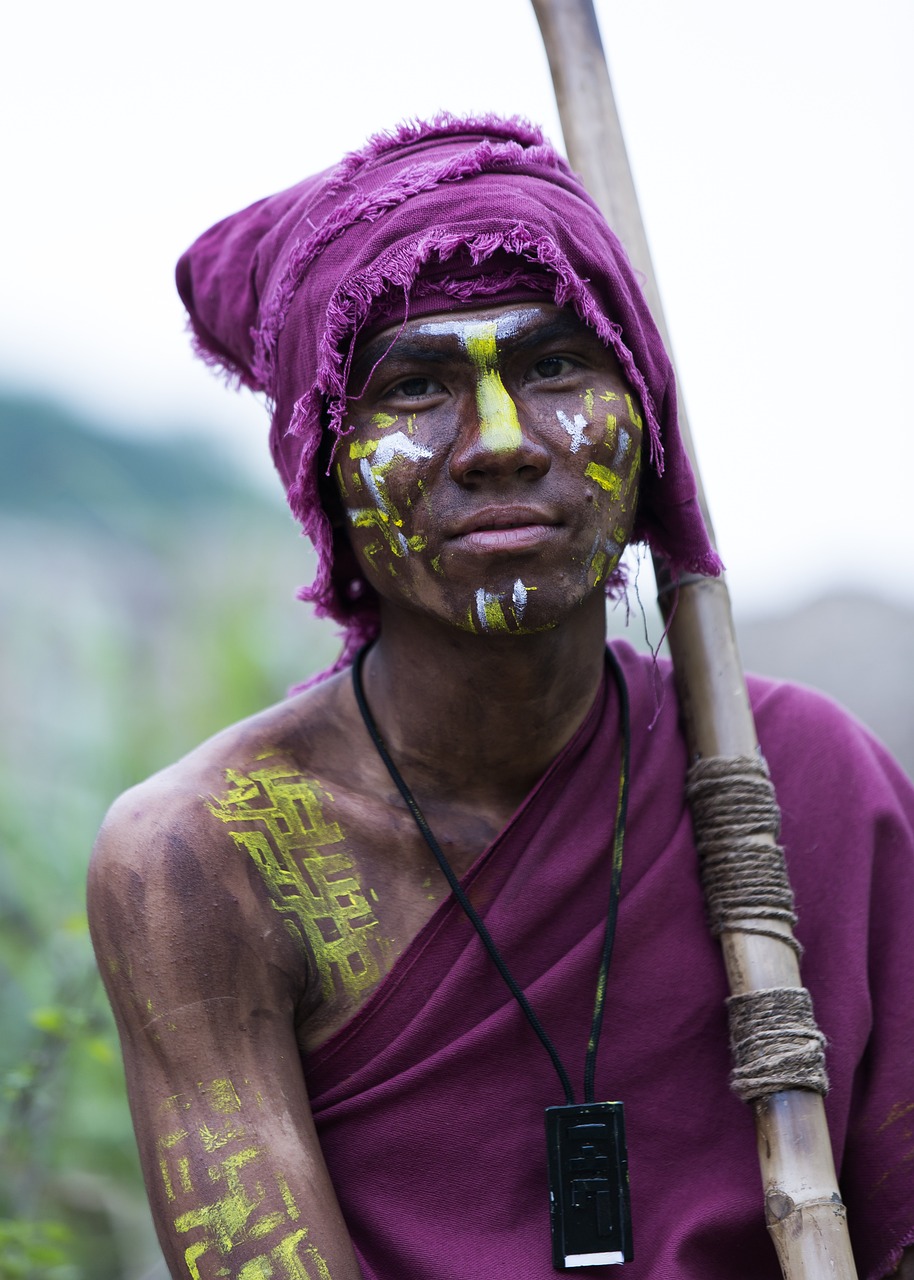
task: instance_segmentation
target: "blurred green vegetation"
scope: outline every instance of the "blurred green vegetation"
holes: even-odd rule
[[[220,460],[217,447],[193,439],[129,440],[94,430],[53,405],[0,395],[0,985],[0,1280],[166,1280],[149,1218],[126,1103],[117,1037],[92,958],[84,906],[84,881],[90,846],[106,807],[120,791],[181,755],[209,734],[283,696],[287,687],[333,660],[337,647],[333,629],[315,624],[293,593],[312,574],[311,556],[280,501],[262,495]]]

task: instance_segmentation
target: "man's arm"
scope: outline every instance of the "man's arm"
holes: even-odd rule
[[[305,984],[306,959],[283,928],[280,918],[252,893],[243,862],[196,819],[199,804],[188,806],[188,819],[163,824],[143,789],[121,798],[102,830],[90,870],[89,911],[96,952],[121,1035],[131,1109],[154,1221],[172,1276],[202,1280],[218,1276],[257,1280],[265,1276],[358,1280],[360,1273],[314,1129],[294,1031],[296,1005]]]

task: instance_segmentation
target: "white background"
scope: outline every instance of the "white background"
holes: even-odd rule
[[[598,11],[719,541],[738,608],[771,609],[846,584],[914,601],[911,477],[914,464],[908,390],[914,334],[911,300],[914,283],[912,148],[914,7],[906,0],[772,0],[762,7],[719,0],[597,0]],[[250,395],[233,396],[190,355],[172,282],[173,263],[185,246],[217,218],[337,160],[375,130],[441,109],[526,114],[561,138],[535,22],[526,0],[394,0],[317,5],[306,0],[160,0],[155,4],[33,2],[17,4],[2,33],[4,270],[0,307],[0,381],[54,397],[124,430],[180,429],[190,422],[210,431],[260,476],[267,472],[264,412]]]

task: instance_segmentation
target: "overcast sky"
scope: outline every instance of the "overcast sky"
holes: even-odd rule
[[[914,461],[908,388],[914,343],[914,185],[912,159],[914,6],[907,0],[772,0],[762,7],[717,0],[598,0],[597,7],[711,507],[737,606],[769,609],[847,583],[914,601],[911,479]],[[2,31],[4,283],[0,296],[0,381],[63,401],[125,430],[200,424],[262,476],[267,472],[264,412],[250,394],[234,395],[190,356],[172,280],[173,262],[191,240],[219,217],[333,162],[378,128],[438,110],[520,112],[562,141],[544,57],[528,0],[354,0],[318,5],[309,0],[161,0],[155,5],[55,0],[15,6]]]

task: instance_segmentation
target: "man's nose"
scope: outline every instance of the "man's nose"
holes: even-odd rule
[[[487,478],[507,479],[517,476],[527,480],[535,480],[547,472],[552,464],[547,447],[521,421],[514,401],[505,387],[496,369],[487,369],[479,376],[475,390],[475,402],[462,405],[460,433],[450,460],[451,477],[458,483],[468,485]]]

